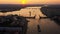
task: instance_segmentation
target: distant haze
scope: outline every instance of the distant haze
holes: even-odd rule
[[[60,4],[60,0],[25,0],[25,4]],[[22,1],[24,0],[0,0],[0,4],[22,4]]]

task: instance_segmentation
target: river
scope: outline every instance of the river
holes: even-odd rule
[[[39,19],[41,20],[35,19],[27,19],[30,21],[28,23],[27,34],[60,34],[60,26],[53,21],[48,18],[46,19]],[[39,33],[38,30],[37,25],[39,24],[40,28],[41,31]]]

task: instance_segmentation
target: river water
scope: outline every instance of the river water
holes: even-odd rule
[[[27,34],[60,34],[60,26],[53,21],[48,18],[49,19],[42,19],[38,20],[40,19],[36,19],[40,17],[38,16],[45,16],[41,13],[40,9],[34,9],[30,8],[32,9],[29,8],[27,9],[23,9],[19,11],[10,12],[4,13],[0,13],[1,17],[3,15],[14,14],[18,14],[19,16],[23,16],[27,17],[25,16],[30,17],[29,11],[30,13],[31,11],[31,16],[35,16],[36,15],[38,17],[35,19],[26,19],[29,20],[28,25],[26,26],[28,26],[27,30]],[[38,30],[37,25],[39,24],[40,28],[41,31],[39,33]]]
[[[30,21],[28,23],[27,34],[60,34],[60,26],[53,21],[48,18],[49,19],[39,19],[41,20],[35,19],[27,19]],[[39,33],[38,30],[37,25],[39,24],[40,28],[41,31]]]

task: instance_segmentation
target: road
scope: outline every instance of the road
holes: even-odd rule
[[[31,22],[28,22],[28,25],[27,34],[60,34],[60,26],[53,21],[48,18],[49,19],[39,19],[41,20],[35,19],[27,19]],[[37,26],[39,23],[41,32],[38,32]]]

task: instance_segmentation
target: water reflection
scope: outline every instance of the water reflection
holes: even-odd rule
[[[31,21],[28,23],[28,27],[27,34],[60,34],[60,26],[59,26],[53,21],[48,18],[46,19],[39,19],[41,20],[35,19],[27,19]],[[40,26],[41,32],[38,32],[37,27],[38,23]]]

